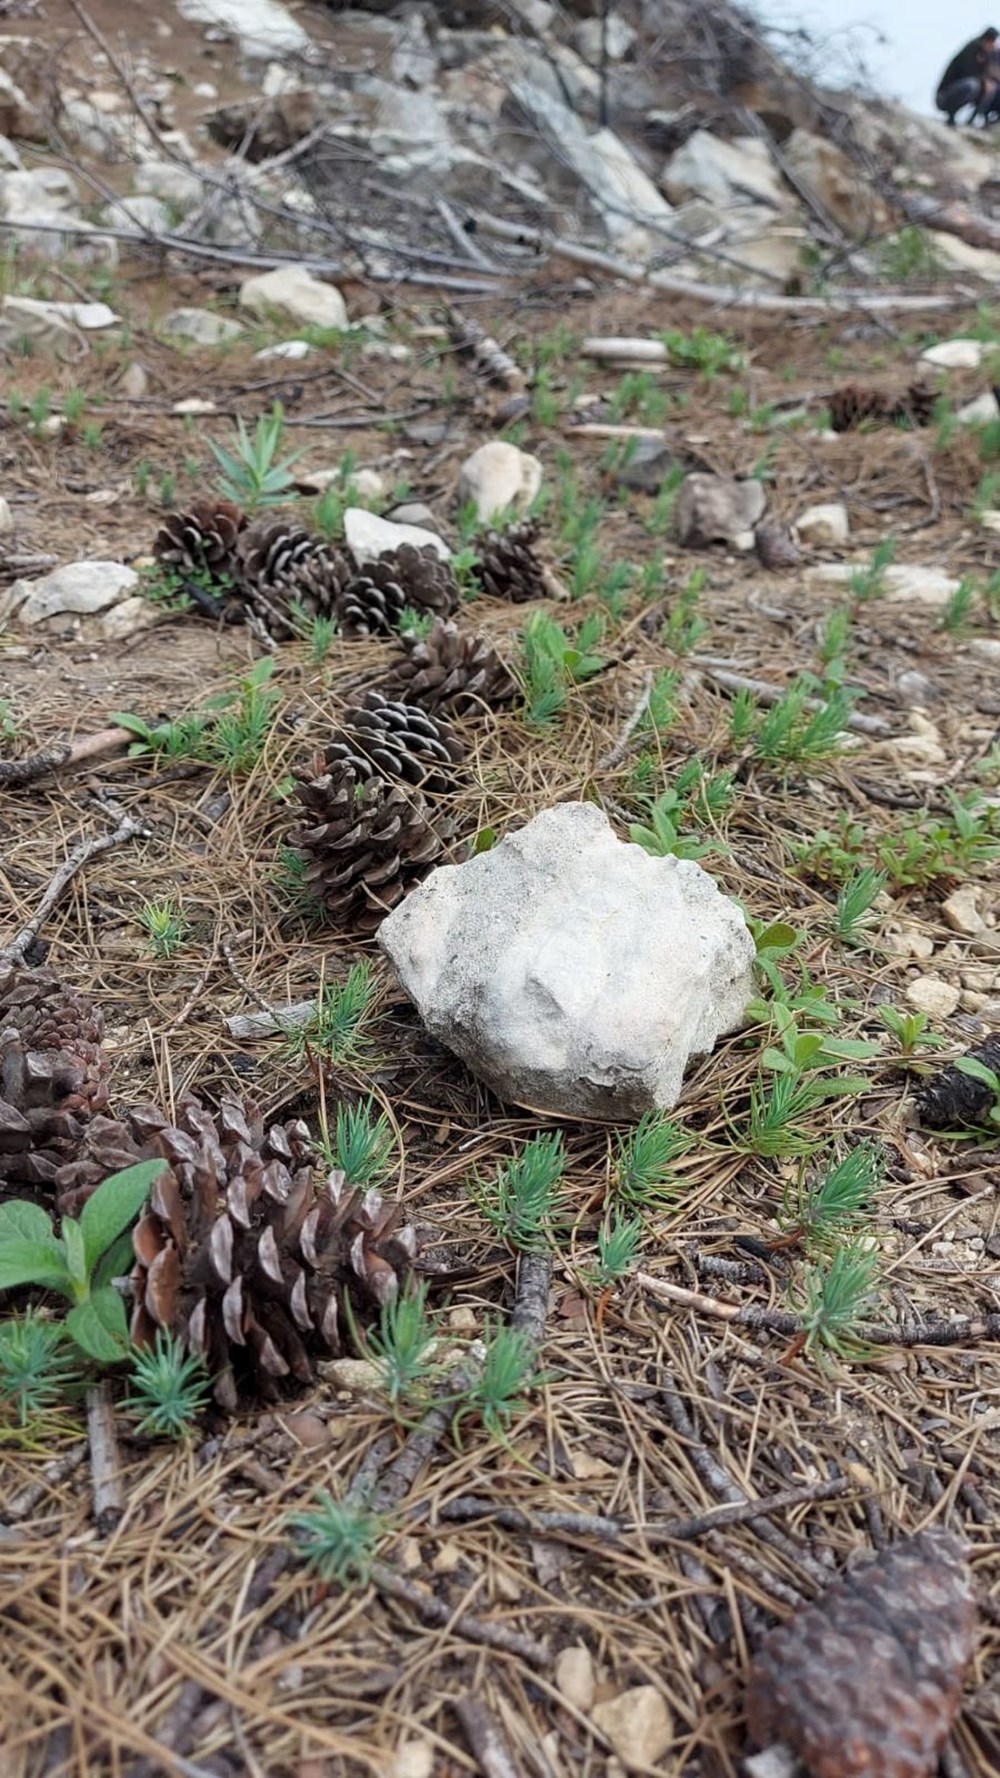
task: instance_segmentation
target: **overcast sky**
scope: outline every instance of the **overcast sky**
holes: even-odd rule
[[[925,113],[933,111],[933,96],[940,74],[958,48],[992,24],[1000,28],[1000,0],[994,0],[994,12],[989,9],[988,0],[954,0],[946,7],[937,0],[800,0],[763,0],[759,11],[770,21],[802,22],[816,36],[830,38],[831,61],[845,50],[850,26],[853,43],[864,56],[880,90]]]

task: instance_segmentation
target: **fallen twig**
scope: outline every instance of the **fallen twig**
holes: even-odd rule
[[[533,1351],[540,1346],[544,1336],[552,1268],[552,1255],[546,1250],[523,1252],[518,1257],[514,1307],[511,1317],[511,1326],[525,1335]]]
[[[761,702],[770,705],[778,703],[786,695],[787,689],[775,686],[768,682],[740,674],[712,661],[710,657],[694,655],[688,657],[694,667],[706,674],[724,689],[731,692],[747,691]],[[892,732],[891,725],[883,719],[852,711],[846,718],[846,726],[857,732],[878,736],[889,736]],[[823,708],[823,700],[816,698],[806,699],[806,707],[812,709]]]
[[[512,1757],[501,1727],[494,1716],[479,1699],[470,1693],[454,1700],[453,1707],[480,1770],[488,1778],[521,1778],[519,1770]]]
[[[614,745],[597,761],[598,769],[605,770],[610,769],[618,765],[628,752],[630,741],[648,707],[655,677],[654,672],[650,669],[645,672],[639,697]]]
[[[543,1668],[549,1666],[552,1658],[547,1648],[536,1640],[501,1623],[495,1623],[461,1612],[456,1614],[452,1608],[385,1564],[378,1562],[373,1565],[370,1578],[380,1594],[411,1606],[422,1621],[431,1626],[444,1627],[469,1641],[496,1648],[519,1658],[536,1667]]]
[[[94,1517],[99,1531],[105,1535],[115,1528],[126,1508],[112,1396],[109,1382],[103,1381],[87,1389],[86,1402],[89,1447],[93,1486]]]
[[[73,769],[103,756],[126,751],[133,738],[125,728],[117,727],[104,730],[75,741],[63,743],[26,757],[0,761],[0,791],[19,788],[62,770]]]
[[[893,1325],[859,1322],[853,1331],[859,1346],[870,1345],[909,1347],[922,1345],[944,1347],[988,1340],[1000,1340],[1000,1311],[976,1317],[961,1317],[950,1321],[930,1323],[911,1321]],[[668,1283],[643,1272],[634,1273],[635,1282],[652,1294],[683,1307],[691,1308],[734,1324],[793,1337],[803,1332],[802,1318],[789,1311],[781,1311],[754,1304],[739,1305],[723,1302],[702,1293]]]
[[[524,387],[524,375],[520,368],[490,335],[475,321],[452,309],[449,313],[449,335],[456,350],[471,356],[476,369],[490,381],[510,390],[519,391]]]
[[[70,882],[90,859],[128,840],[147,833],[142,824],[130,817],[125,817],[113,832],[83,841],[71,852],[52,878],[35,913],[18,935],[0,950],[0,963],[12,963],[21,960]]]
[[[85,1439],[44,1466],[39,1475],[9,1499],[0,1513],[0,1522],[7,1524],[15,1523],[31,1514],[49,1489],[57,1487],[78,1469],[87,1458],[89,1446]]]

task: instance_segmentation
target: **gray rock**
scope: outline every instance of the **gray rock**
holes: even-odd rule
[[[716,543],[733,544],[736,539],[752,530],[765,511],[766,500],[762,484],[755,479],[741,480],[705,473],[693,473],[686,476],[679,491],[676,508],[676,523],[679,542],[685,547],[701,548]]]
[[[975,339],[960,337],[939,342],[921,352],[919,362],[943,369],[979,369],[986,349],[983,342]]]
[[[245,331],[239,323],[209,311],[197,308],[181,308],[170,312],[160,321],[160,332],[170,337],[187,340],[204,345],[215,345],[223,341],[237,337]]]
[[[639,846],[619,841],[605,816],[590,802],[550,807],[492,849],[458,866],[439,867],[382,923],[378,938],[429,1030],[504,1098],[549,1113],[622,1120],[677,1103],[688,1058],[709,1051],[720,1034],[738,1028],[751,995],[754,945],[740,910],[694,861],[652,857]]]
[[[318,279],[303,265],[292,265],[254,276],[244,281],[239,292],[239,307],[257,315],[277,314],[296,323],[346,331],[349,325],[346,303],[337,287]]]
[[[429,506],[419,501],[405,501],[391,508],[384,516],[393,523],[401,525],[429,529],[436,532],[439,522],[437,517]]]
[[[775,210],[790,207],[790,199],[763,143],[752,137],[726,142],[702,129],[693,134],[671,158],[664,170],[661,182],[674,203],[696,196],[713,203],[728,205],[737,200],[750,198],[769,205]]]
[[[637,33],[623,18],[612,12],[608,16],[604,30],[600,18],[585,19],[575,26],[571,34],[572,45],[584,60],[595,66],[599,65],[604,51],[611,62],[623,60],[634,48],[637,42]]]
[[[40,212],[57,214],[68,210],[79,201],[79,190],[71,175],[57,167],[42,167],[24,171],[11,171],[0,176],[0,213],[6,220],[25,220]]]
[[[968,425],[988,424],[1000,417],[1000,404],[993,389],[981,393],[957,410],[956,417],[960,423]]]
[[[133,181],[136,193],[155,196],[178,211],[184,213],[200,202],[207,188],[197,173],[171,161],[148,161],[136,168]]]
[[[125,599],[138,585],[138,575],[130,568],[118,562],[96,560],[70,563],[36,580],[16,580],[0,598],[0,622],[14,615],[19,623],[30,626],[62,615],[85,616],[104,611]]]
[[[670,224],[672,208],[625,144],[609,127],[590,133],[575,112],[553,94],[549,87],[523,77],[510,81],[513,99],[559,156],[563,164],[586,189],[602,217],[609,237],[619,242],[652,223]]]
[[[626,461],[615,477],[619,485],[634,490],[654,493],[658,491],[676,459],[665,439],[650,437],[636,439]]]
[[[315,349],[308,341],[297,339],[290,339],[262,349],[254,354],[254,360],[263,361],[276,359],[295,360],[302,360],[314,354]]]
[[[848,541],[850,530],[847,509],[842,503],[834,502],[809,506],[796,518],[794,528],[800,542],[820,546],[842,546]]]
[[[442,560],[449,560],[451,553],[446,544],[434,531],[412,525],[395,523],[379,516],[362,507],[348,507],[344,514],[344,536],[347,547],[357,566],[376,560],[383,551],[396,549],[406,542],[419,548],[431,544]]]
[[[158,237],[171,231],[171,215],[165,203],[157,196],[150,194],[140,194],[123,198],[105,206],[101,214],[101,223],[109,228],[124,229],[140,235],[151,234]]]
[[[503,440],[492,440],[479,447],[461,466],[458,485],[458,498],[461,505],[470,502],[475,505],[479,519],[486,522],[511,508],[522,511],[530,505],[540,490],[542,479],[542,465],[538,458]]]
[[[858,179],[857,167],[834,142],[801,128],[795,128],[783,146],[783,154],[791,170],[818,201],[825,213],[849,236],[855,238],[884,231],[889,224],[890,211],[872,181]]]
[[[305,30],[278,0],[179,0],[179,10],[185,18],[210,25],[221,27],[236,39],[243,53],[250,58],[268,60],[277,55],[301,53],[310,48],[310,40]]]

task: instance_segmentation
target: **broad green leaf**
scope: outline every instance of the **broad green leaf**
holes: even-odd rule
[[[145,1203],[152,1185],[164,1170],[165,1162],[158,1159],[139,1163],[107,1178],[88,1199],[81,1213],[80,1225],[82,1229],[88,1276],[100,1256],[134,1220]]]
[[[958,1071],[988,1087],[994,1093],[1000,1092],[1000,1076],[977,1058],[971,1057],[959,1057],[954,1065]]]
[[[41,1240],[15,1238],[4,1242],[0,1250],[0,1290],[31,1283],[70,1294],[72,1286],[61,1245],[53,1238]]]
[[[492,827],[484,827],[476,835],[473,847],[473,855],[476,856],[493,848],[497,838],[496,829]]]
[[[116,712],[111,714],[110,719],[111,723],[124,728],[144,740],[148,740],[153,732],[148,724],[142,718],[130,713]]]
[[[98,1292],[86,1301],[72,1308],[66,1317],[65,1325],[68,1333],[81,1350],[100,1364],[113,1364],[121,1361],[128,1354],[127,1325],[124,1306],[115,1291],[106,1290]],[[113,1297],[117,1305],[117,1311],[104,1299]]]
[[[61,1226],[61,1238],[68,1272],[75,1285],[86,1286],[88,1282],[90,1269],[87,1263],[82,1225],[71,1217],[64,1217]]]
[[[773,1046],[766,1046],[761,1055],[761,1065],[770,1070],[785,1073],[794,1073],[798,1071],[794,1062],[781,1050]]]
[[[114,1278],[125,1276],[131,1271],[134,1261],[134,1253],[131,1230],[122,1234],[100,1258],[92,1273],[92,1290],[96,1291],[110,1284]]]
[[[51,1219],[39,1205],[25,1200],[13,1200],[0,1206],[0,1249],[10,1240],[17,1239],[32,1241],[45,1241],[54,1239]]]
[[[771,924],[760,933],[756,942],[757,955],[765,951],[786,952],[794,948],[798,940],[799,934],[793,927],[784,922],[779,921]]]
[[[876,1043],[863,1040],[855,1040],[844,1038],[832,1038],[826,1037],[822,1040],[824,1055],[836,1060],[867,1060],[881,1054],[880,1046]]]

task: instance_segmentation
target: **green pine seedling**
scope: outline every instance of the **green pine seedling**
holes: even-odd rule
[[[521,652],[521,674],[528,720],[535,727],[548,728],[566,704],[570,688],[600,672],[607,664],[605,658],[594,651],[603,631],[602,619],[597,615],[583,621],[575,641],[571,641],[564,629],[547,612],[537,611],[529,620],[522,635]]]
[[[364,1189],[379,1184],[390,1169],[395,1143],[393,1130],[385,1113],[375,1114],[374,1101],[370,1099],[355,1106],[340,1105],[337,1109],[333,1144],[324,1143],[324,1153],[328,1164],[340,1170],[349,1184]]]
[[[888,880],[886,872],[863,866],[852,874],[842,885],[837,893],[834,929],[837,937],[847,944],[863,943],[864,931],[872,906],[885,889]]]
[[[309,862],[303,854],[286,843],[281,843],[272,871],[271,880],[275,894],[289,912],[295,914],[308,923],[318,923],[322,917],[322,901],[314,894],[308,879]]]
[[[759,724],[753,746],[754,756],[767,764],[788,763],[804,764],[828,758],[840,752],[854,697],[842,686],[830,687],[824,701],[814,708],[808,707],[815,696],[815,684],[807,677],[802,677],[789,687],[780,700],[766,711]]]
[[[867,567],[856,571],[850,576],[849,587],[855,599],[864,602],[877,596],[883,591],[886,572],[894,561],[897,547],[895,538],[889,535],[875,547]]]
[[[854,1243],[838,1248],[828,1260],[822,1260],[807,1269],[793,1298],[802,1319],[801,1346],[811,1355],[827,1351],[846,1361],[861,1359],[866,1354],[861,1325],[876,1305],[879,1293],[878,1269],[879,1257],[876,1250]]]
[[[19,727],[9,700],[0,697],[0,742],[6,746],[12,744],[18,739]]]
[[[851,613],[849,606],[842,606],[833,609],[828,615],[819,640],[819,657],[823,670],[824,681],[828,685],[837,685],[842,683],[846,675],[846,651],[850,635]]]
[[[124,728],[135,737],[128,749],[128,757],[161,756],[168,760],[197,759],[201,757],[207,723],[205,716],[195,714],[162,724],[152,725],[133,713],[115,712],[110,719],[113,724]]]
[[[207,763],[218,766],[232,776],[248,776],[260,760],[274,727],[280,702],[280,690],[269,683],[275,664],[272,656],[260,658],[238,684],[236,690],[209,700],[205,708],[214,713],[214,724],[206,738],[202,755]]]
[[[328,1490],[316,1494],[311,1509],[287,1517],[286,1524],[296,1536],[297,1554],[326,1583],[335,1583],[345,1589],[356,1584],[367,1584],[380,1542],[387,1534],[389,1528],[384,1518],[362,1505],[346,1499],[338,1500]]]
[[[211,439],[209,446],[222,473],[218,485],[220,494],[251,512],[279,504],[286,499],[294,486],[293,467],[303,453],[299,451],[279,458],[284,428],[282,407],[276,403],[270,414],[259,416],[252,436],[249,432],[242,417],[238,418],[236,449],[230,452]]]
[[[677,1186],[672,1177],[672,1164],[690,1148],[694,1139],[680,1124],[671,1121],[663,1111],[647,1111],[628,1135],[617,1137],[613,1179],[614,1194],[618,1203],[639,1210],[650,1210],[669,1206],[677,1196]]]
[[[338,632],[338,628],[335,618],[316,614],[310,619],[308,634],[308,642],[311,661],[316,665],[321,665],[326,661]]]
[[[80,1379],[78,1360],[67,1340],[64,1323],[44,1318],[36,1308],[30,1308],[0,1323],[0,1420],[10,1411],[19,1428],[23,1429],[57,1407]]]
[[[475,1176],[469,1182],[470,1194],[492,1227],[520,1251],[536,1250],[545,1244],[559,1201],[559,1189],[565,1168],[566,1159],[562,1132],[540,1134],[527,1143],[518,1154],[502,1164],[492,1180],[483,1180]]]
[[[872,1209],[884,1176],[884,1151],[876,1143],[862,1142],[806,1186],[801,1178],[794,1196],[787,1193],[783,1224],[811,1250],[825,1253],[856,1236]]]
[[[583,1275],[599,1289],[606,1290],[628,1275],[635,1262],[643,1230],[641,1220],[626,1217],[617,1208],[611,1219],[599,1230],[597,1240],[597,1263]]]
[[[368,1335],[367,1347],[380,1369],[389,1403],[395,1412],[403,1402],[423,1395],[434,1372],[431,1355],[435,1340],[435,1329],[426,1308],[426,1283],[381,1305],[379,1328]]]
[[[731,745],[735,748],[741,747],[749,740],[757,725],[759,717],[759,706],[756,699],[750,691],[742,689],[734,695],[730,708],[729,737]]]
[[[325,1065],[336,1067],[356,1066],[366,1059],[378,990],[378,985],[371,962],[365,959],[353,965],[342,982],[324,983],[314,1011],[305,1025],[288,1028],[288,1040],[294,1054],[300,1055],[307,1050],[315,1051]]]
[[[940,617],[939,626],[943,631],[955,636],[964,636],[969,629],[978,596],[978,590],[974,581],[968,577],[963,577],[954,591],[948,598]]]
[[[124,1304],[112,1280],[129,1269],[132,1259],[131,1227],[165,1165],[161,1159],[139,1163],[105,1179],[84,1205],[79,1220],[64,1216],[57,1236],[49,1216],[35,1203],[16,1199],[0,1205],[0,1291],[32,1284],[62,1295],[72,1304],[64,1319],[67,1334],[86,1355],[100,1364],[115,1364],[128,1355],[128,1333]]]
[[[159,960],[169,960],[183,943],[189,931],[188,921],[180,909],[169,897],[159,901],[146,901],[140,907],[137,918],[147,935],[151,954]]]
[[[688,334],[675,330],[668,330],[659,336],[668,353],[671,364],[678,368],[692,369],[710,379],[724,372],[738,373],[746,368],[746,359],[741,350],[726,336],[698,326]]]
[[[485,1356],[480,1370],[470,1381],[466,1394],[459,1404],[454,1417],[453,1428],[457,1438],[463,1421],[469,1417],[477,1417],[488,1436],[504,1442],[513,1418],[526,1407],[525,1392],[538,1386],[545,1380],[536,1367],[533,1342],[523,1330],[502,1324],[485,1330]]]
[[[158,1328],[153,1348],[143,1350],[133,1349],[131,1364],[132,1391],[123,1402],[125,1409],[140,1416],[136,1430],[139,1437],[181,1439],[190,1433],[198,1416],[206,1406],[211,1392],[211,1382],[200,1354],[186,1352],[180,1341],[164,1329]]]
[[[749,1121],[743,1144],[748,1151],[763,1157],[787,1158],[809,1155],[817,1146],[817,1138],[806,1121],[823,1096],[820,1082],[805,1080],[791,1072],[782,1072],[766,1085],[762,1082],[751,1086]]]

